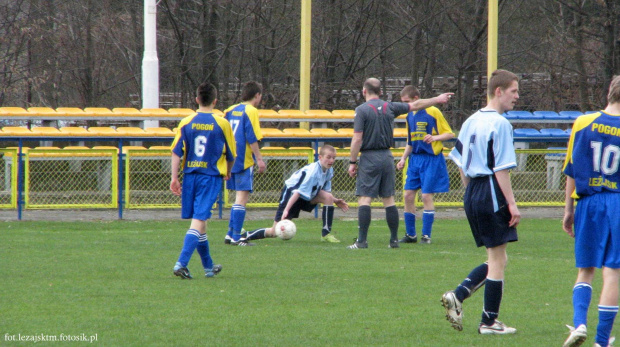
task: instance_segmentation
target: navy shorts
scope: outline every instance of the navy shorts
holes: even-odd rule
[[[208,220],[212,214],[212,209],[222,188],[222,176],[215,176],[199,174],[184,174],[182,185],[182,204],[181,213],[183,219],[195,219],[203,221]]]
[[[290,209],[288,214],[287,219],[292,220],[290,219],[298,218],[301,211],[312,212],[317,205],[310,202],[299,197]],[[281,194],[280,199],[280,203],[274,219],[278,223],[282,218],[283,213],[293,193],[294,188],[288,188],[285,186]]]
[[[495,247],[518,240],[517,231],[515,227],[510,227],[509,222],[511,218],[507,203],[494,175],[474,178],[471,178],[464,195],[464,205],[466,214],[477,246],[489,248]]]

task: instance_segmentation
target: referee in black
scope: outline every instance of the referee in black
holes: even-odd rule
[[[387,102],[380,99],[381,91],[381,82],[375,78],[369,78],[364,83],[362,92],[366,102],[355,109],[354,128],[354,133],[351,144],[349,174],[352,178],[357,175],[356,184],[356,196],[358,196],[358,223],[359,235],[355,242],[346,248],[352,249],[367,248],[367,236],[371,218],[371,210],[370,206],[372,199],[380,196],[383,200],[383,204],[386,211],[386,220],[391,232],[389,248],[399,248],[398,239],[399,214],[394,202],[395,182],[395,168],[394,159],[390,149],[394,146],[393,130],[395,117],[413,111],[448,102],[453,93],[445,93],[431,99],[420,99],[410,103],[394,102]],[[358,162],[359,152],[363,153]]]

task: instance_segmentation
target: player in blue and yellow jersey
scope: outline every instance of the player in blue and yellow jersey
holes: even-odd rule
[[[472,270],[465,280],[454,290],[444,293],[441,300],[446,310],[446,317],[454,329],[462,331],[462,302],[473,294],[479,288],[485,284],[483,311],[478,331],[481,334],[513,334],[517,330],[497,320],[504,287],[504,273],[507,260],[507,242],[518,241],[516,227],[520,220],[520,213],[517,207],[511,185],[509,170],[516,167],[516,157],[513,142],[513,130],[511,125],[502,114],[507,111],[512,110],[519,97],[518,76],[506,70],[495,70],[488,81],[488,104],[468,118],[462,126],[455,147],[450,153],[450,157],[459,168],[463,184],[465,188],[464,201],[465,212],[477,247],[486,246],[487,261]]]
[[[620,75],[612,79],[607,97],[609,103],[603,111],[581,116],[574,123],[568,145],[564,171],[567,176],[565,195],[565,212],[563,220],[563,228],[570,236],[575,238],[575,258],[578,271],[576,283],[573,288],[574,327],[563,346],[580,346],[587,337],[587,316],[592,294],[592,282],[596,268],[602,268],[603,284],[598,307],[599,317],[595,346],[611,346],[610,335],[618,309],[620,269],[620,120]],[[573,208],[575,199],[579,202]]]
[[[259,142],[262,138],[257,108],[261,101],[262,95],[262,86],[257,82],[251,81],[244,84],[241,93],[242,103],[232,106],[225,110],[225,117],[231,124],[237,145],[237,157],[233,166],[231,179],[226,184],[227,189],[236,191],[235,203],[232,207],[229,222],[229,229],[225,239],[226,244],[245,246],[254,245],[243,241],[239,241],[246,214],[246,206],[253,189],[253,168],[255,161],[258,167],[258,172],[263,173],[266,167],[259,149]]]
[[[435,215],[433,193],[449,192],[449,178],[446,163],[442,153],[443,147],[442,142],[453,138],[454,134],[442,113],[436,106],[431,107],[408,113],[406,118],[408,135],[406,148],[401,159],[397,165],[398,171],[403,169],[407,158],[409,158],[404,189],[405,207],[404,217],[406,234],[399,242],[404,243],[417,243],[417,237],[415,225],[416,215],[415,201],[418,190],[421,190],[423,206],[422,223],[422,234],[421,243],[431,244],[431,233]],[[420,98],[420,91],[412,85],[406,85],[400,93],[402,102],[412,102]]]
[[[297,218],[302,210],[310,213],[320,202],[325,206],[333,206],[334,204],[340,208],[346,213],[349,209],[348,204],[342,199],[334,197],[331,192],[331,180],[334,174],[333,164],[336,158],[336,149],[330,145],[323,145],[319,151],[319,161],[307,165],[293,173],[285,182],[280,198],[278,210],[277,209],[272,228],[263,228],[254,230],[243,234],[241,239],[248,240],[256,240],[271,237],[276,237],[275,231],[275,227],[278,222],[283,219],[292,219]],[[329,214],[323,213],[323,228],[331,232],[333,217],[333,213]],[[322,237],[322,241],[330,241]]]
[[[182,251],[173,270],[174,274],[184,279],[192,279],[187,266],[195,249],[199,252],[206,277],[212,277],[221,271],[222,265],[213,265],[206,233],[206,222],[211,216],[211,210],[222,188],[222,180],[230,178],[230,174],[236,154],[236,146],[230,124],[223,118],[215,115],[212,112],[217,100],[217,90],[212,84],[204,83],[198,87],[196,101],[200,107],[196,114],[185,118],[180,122],[176,136],[171,146],[172,154],[172,163],[170,188],[173,193],[182,198],[182,219],[191,219],[190,227],[186,234]],[[183,184],[179,182],[179,169],[182,165],[183,171]]]

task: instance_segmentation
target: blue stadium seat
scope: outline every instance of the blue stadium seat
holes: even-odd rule
[[[564,130],[556,128],[545,128],[540,130],[540,133],[544,135],[544,136],[559,137],[566,137],[568,136]]]
[[[597,113],[601,111],[587,111],[583,114],[588,114]]]
[[[516,115],[509,113],[506,112],[501,115],[505,117],[505,118],[509,120],[513,120],[518,119],[517,115]]]
[[[507,114],[511,117],[515,117],[518,119],[534,119],[532,113],[528,111],[518,111],[512,110],[507,112]]]
[[[514,137],[522,137],[520,138],[529,137],[542,137],[546,136],[542,134],[537,130],[532,128],[523,128],[521,129],[514,129]]]
[[[533,114],[536,117],[541,117],[546,120],[567,120],[570,119],[566,116],[562,116],[557,113],[558,112],[552,111],[534,111]]]
[[[579,111],[560,111],[559,114],[560,116],[564,116],[569,118],[567,119],[573,119],[573,120],[582,115],[583,115],[583,113]]]
[[[570,136],[572,132],[572,128],[569,128],[565,130],[566,135],[569,136]]]

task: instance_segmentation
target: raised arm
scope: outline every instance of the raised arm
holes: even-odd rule
[[[409,107],[410,111],[415,111],[439,104],[444,104],[448,102],[454,93],[444,93],[439,96],[427,99],[419,99],[415,101],[409,103]]]

